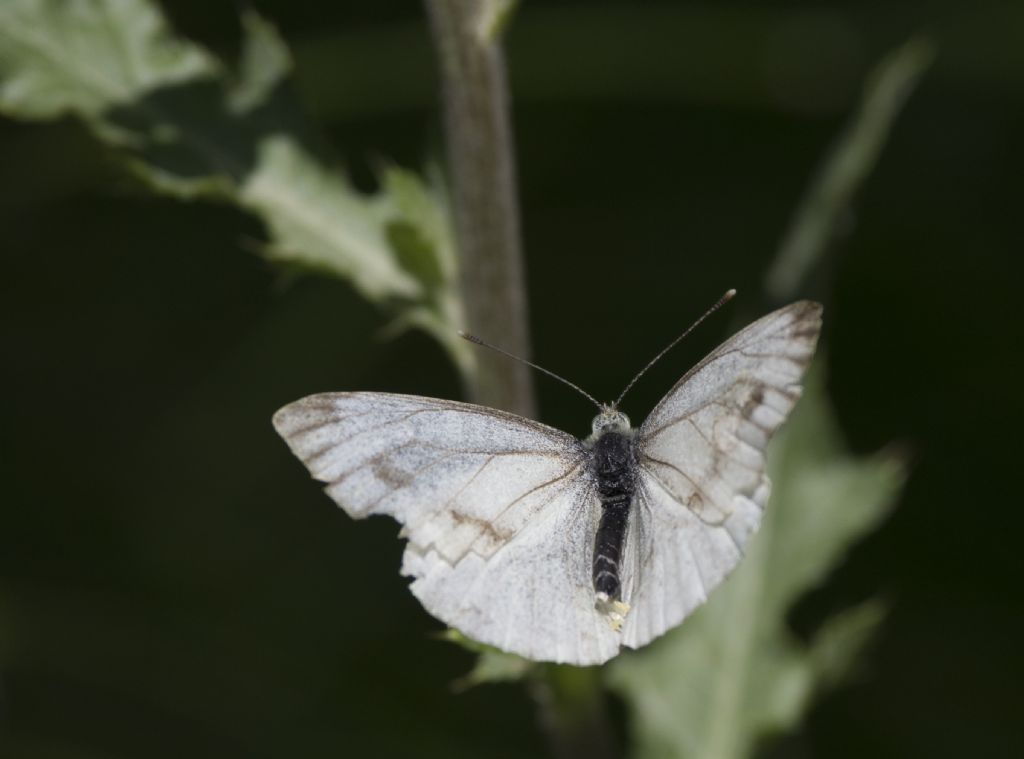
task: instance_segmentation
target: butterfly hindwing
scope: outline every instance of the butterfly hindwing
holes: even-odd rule
[[[590,569],[594,537],[600,512],[586,477],[564,481],[537,514],[537,525],[524,530],[489,559],[471,553],[454,565],[440,559],[432,549],[422,553],[410,542],[403,559],[403,573],[417,578],[412,585],[413,592],[433,614],[472,638],[533,660],[589,665],[602,663],[619,652],[621,636],[596,609]]]

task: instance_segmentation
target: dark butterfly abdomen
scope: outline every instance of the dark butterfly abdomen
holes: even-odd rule
[[[619,600],[621,593],[619,565],[625,540],[629,514],[635,490],[635,475],[636,469],[632,435],[609,431],[602,434],[593,443],[591,464],[602,512],[596,536],[593,557],[593,580],[595,593],[606,595],[608,600]]]

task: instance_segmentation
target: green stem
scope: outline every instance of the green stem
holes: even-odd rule
[[[519,356],[530,357],[524,271],[521,249],[513,147],[504,56],[493,20],[495,0],[426,0],[439,59],[444,105],[447,149],[460,270],[460,283],[467,329]],[[527,366],[511,362],[494,351],[477,352],[477,374],[467,389],[472,401],[530,416],[535,413],[532,377]]]
[[[621,753],[612,736],[607,717],[607,709],[600,669],[596,667],[581,668],[568,665],[545,665],[538,669],[538,675],[533,684],[532,694],[540,709],[540,721],[548,736],[552,755],[561,759],[613,759]]]

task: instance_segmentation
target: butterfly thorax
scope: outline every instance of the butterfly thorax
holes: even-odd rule
[[[635,486],[635,469],[633,449],[633,439],[631,435],[618,432],[606,432],[595,441],[591,449],[591,465],[594,476],[597,493],[602,505],[614,504],[631,501]]]
[[[595,593],[599,602],[618,601],[621,597],[620,562],[624,547],[629,515],[636,487],[636,467],[634,449],[634,438],[626,418],[625,425],[613,424],[598,431],[598,419],[594,419],[595,434],[588,440],[591,452],[590,464],[596,492],[601,505],[601,516],[596,534],[593,555],[593,580]]]

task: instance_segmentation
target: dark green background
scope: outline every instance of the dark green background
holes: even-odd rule
[[[764,746],[771,757],[1019,756],[1022,749],[1021,446],[1021,173],[1024,165],[1024,8],[1018,3],[714,3],[527,3],[509,37],[535,357],[602,397],[613,397],[633,372],[729,286],[740,298],[638,384],[624,409],[636,419],[732,324],[760,312],[759,285],[804,187],[855,104],[860,83],[875,60],[920,29],[939,43],[938,62],[912,98],[811,294],[826,301],[825,347],[831,395],[852,448],[863,453],[896,442],[912,457],[912,475],[897,511],[793,614],[794,629],[805,634],[830,612],[879,593],[893,605],[864,677],[819,702],[798,734]],[[519,686],[486,687],[453,696],[448,683],[471,666],[471,656],[428,635],[439,627],[404,589],[396,525],[386,519],[354,524],[324,497],[269,427],[272,410],[306,393],[331,389],[374,389],[457,397],[459,384],[442,351],[420,334],[378,341],[386,317],[338,281],[288,278],[248,251],[264,234],[256,222],[226,208],[147,195],[75,122],[37,126],[0,121],[0,224],[3,231],[0,330],[5,386],[0,527],[0,755],[15,757],[531,756],[544,749],[531,702]],[[277,23],[296,52],[298,93],[361,183],[379,155],[417,167],[440,143],[432,53],[419,5],[400,1],[350,4],[269,0],[251,5]],[[229,57],[239,44],[235,3],[175,2],[166,6],[180,30]],[[540,378],[541,418],[581,435],[593,411],[569,390]]]

